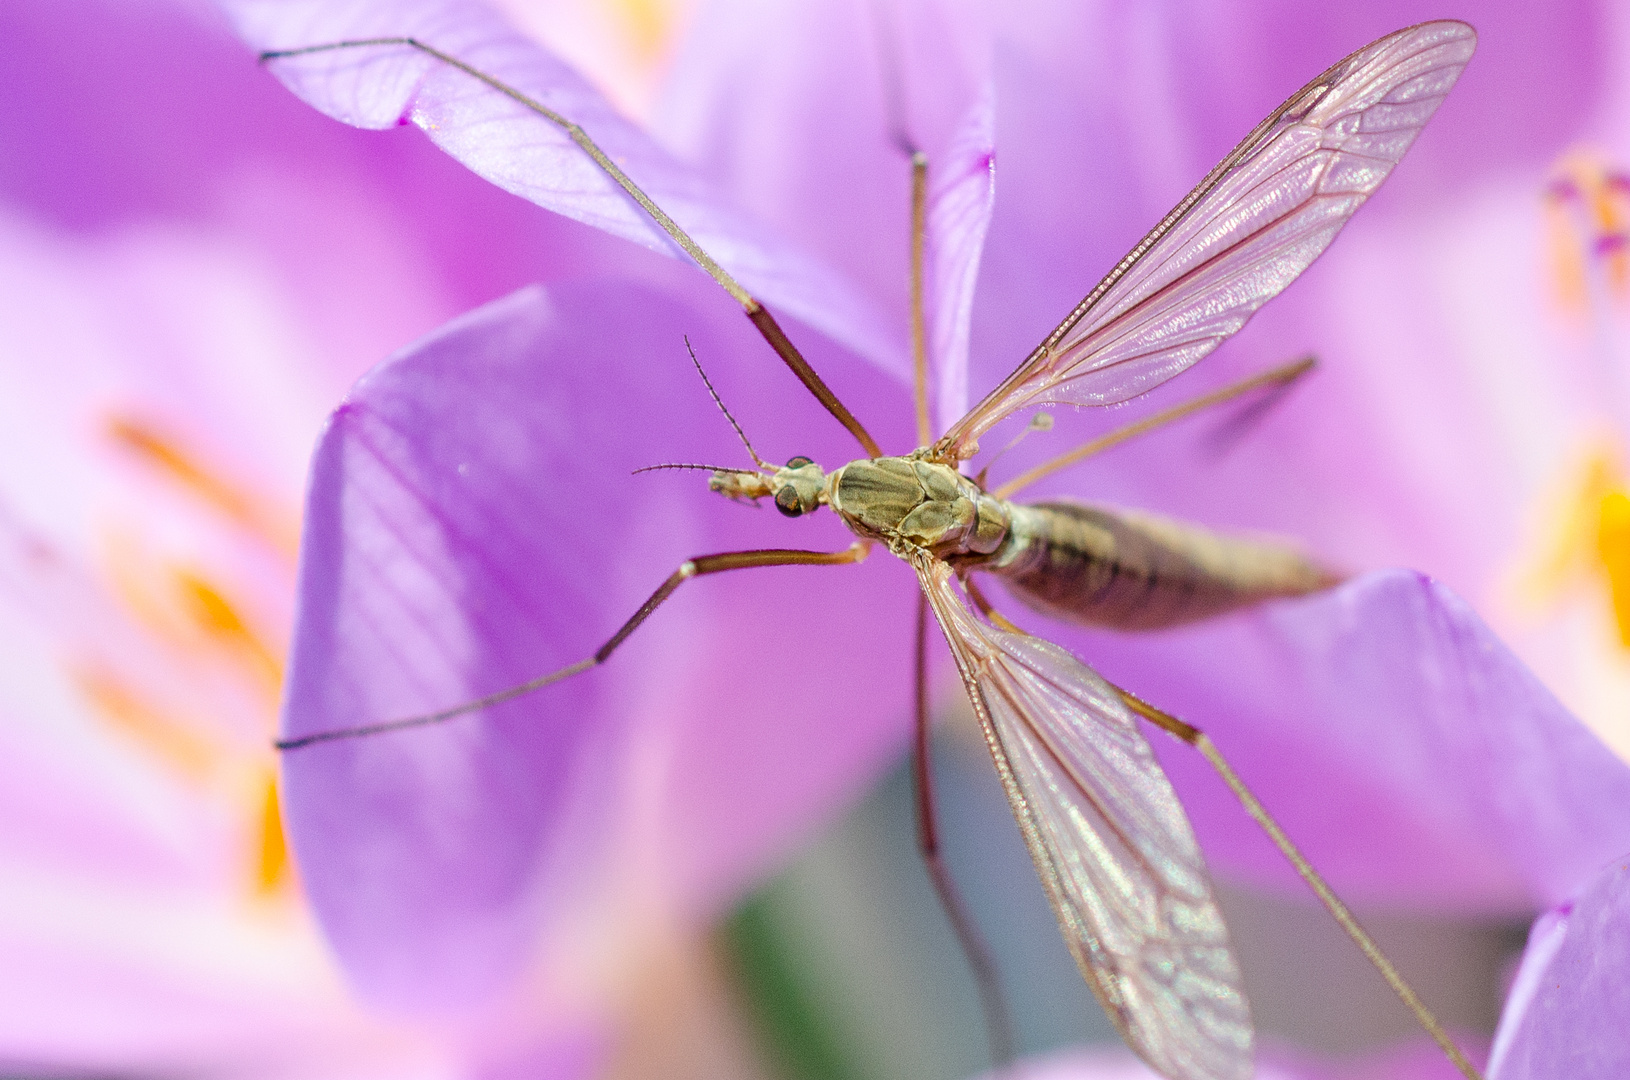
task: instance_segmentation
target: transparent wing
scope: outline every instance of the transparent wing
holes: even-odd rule
[[[949,566],[924,555],[914,561],[923,587],[948,640],[1013,808],[1067,943],[1090,986],[1130,1047],[1161,1073],[1176,1080],[1244,1080],[1252,1074],[1252,1029],[1241,980],[1195,839],[1174,791],[1130,714],[1111,687],[1066,651],[1044,640],[993,628],[971,615],[957,593]]]
[[[1400,30],[1345,58],[1291,97],[1253,131],[1107,275],[1033,354],[943,437],[942,446],[960,448],[1017,408],[1048,402],[1099,405],[1122,401],[1151,388],[1195,363],[1241,327],[1255,311],[1289,284],[1324,250],[1352,214],[1386,178],[1455,83],[1476,47],[1475,31],[1464,23],[1444,20]]]

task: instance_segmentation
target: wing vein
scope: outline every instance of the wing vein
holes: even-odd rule
[[[1296,92],[1265,118],[1111,269],[1029,357],[940,439],[934,452],[952,460],[993,425],[1020,408],[1042,402],[1106,405],[1140,394],[1197,362],[1307,268],[1397,164],[1456,81],[1475,48],[1475,33],[1464,23],[1445,21],[1412,26],[1360,49]],[[1174,325],[1201,318],[1219,332],[1173,346],[1167,341],[1150,346],[1139,337],[1166,338],[1143,317],[1153,311],[1170,315]]]
[[[1067,652],[1041,639],[1000,630],[975,617],[956,590],[950,567],[922,552],[910,557],[948,643],[1046,893],[1078,967],[1129,1045],[1156,1069],[1178,1080],[1245,1080],[1251,1073],[1251,1030],[1239,976],[1192,831],[1137,722],[1111,688]]]

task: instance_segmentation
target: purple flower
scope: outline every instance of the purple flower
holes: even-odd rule
[[[1621,1028],[1629,1002],[1623,973],[1630,957],[1630,864],[1619,859],[1597,874],[1577,899],[1558,905],[1537,920],[1513,983],[1487,1065],[1489,1080],[1544,1080],[1563,1076],[1585,1080],[1622,1076],[1630,1062]],[[1270,1047],[1261,1056],[1258,1075],[1267,1080],[1403,1080],[1458,1076],[1433,1046],[1423,1044],[1351,1062],[1324,1062]],[[1021,1063],[1019,1074],[1029,1080],[1131,1080],[1155,1075],[1125,1052],[1076,1052]]]
[[[1544,364],[1558,349],[1536,350],[1528,332],[1492,350],[1484,322],[1543,304],[1543,283],[1520,295],[1522,262],[1465,247],[1460,207],[1504,197],[1505,220],[1542,222],[1541,193],[1554,160],[1581,129],[1611,127],[1607,25],[1589,4],[1550,11],[1542,25],[1519,5],[1478,12],[1481,47],[1466,76],[1395,176],[1314,268],[1213,359],[1160,392],[1167,403],[1313,348],[1323,371],[1225,455],[1190,430],[1158,434],[1038,487],[1035,494],[1087,495],[1227,525],[1298,536],[1323,557],[1346,568],[1416,565],[1476,598],[1522,636],[1536,660],[1553,659],[1569,639],[1554,625],[1543,639],[1509,614],[1509,580],[1523,557],[1529,449],[1567,425],[1559,410],[1523,416],[1522,438],[1500,438],[1515,422],[1488,404],[1511,376],[1490,362]],[[999,29],[989,68],[995,88],[996,200],[973,311],[973,385],[988,386],[1045,333],[1053,319],[1285,91],[1352,46],[1426,13],[1377,11],[1312,23],[1289,5],[1252,4],[1206,19],[1187,13],[1098,13],[1093,7],[1028,12]],[[1246,776],[1286,815],[1312,814],[1300,835],[1344,888],[1377,901],[1430,902],[1466,909],[1517,910],[1569,894],[1614,849],[1615,829],[1586,851],[1577,838],[1557,837],[1573,868],[1527,869],[1527,887],[1499,886],[1483,875],[1429,883],[1484,843],[1459,832],[1444,845],[1462,853],[1445,861],[1425,854],[1419,823],[1445,820],[1427,804],[1439,782],[1430,728],[1461,723],[1431,673],[1380,633],[1359,636],[1374,658],[1363,662],[1347,642],[1316,660],[1249,649],[1253,663],[1237,663],[1239,643],[1263,632],[1244,619],[1153,638],[1094,636],[1047,628],[1109,674],[1213,730],[1225,751],[1261,756]],[[882,232],[855,203],[854,164],[837,161],[785,119],[841,111],[849,102],[831,65],[810,65],[806,80],[776,79],[811,42],[839,42],[857,31],[814,16],[794,30],[744,4],[723,11],[694,37],[735,47],[729,59],[684,71],[701,86],[669,111],[682,135],[758,208],[837,261],[848,253],[856,276],[876,269],[860,236]],[[1261,879],[1288,874],[1242,823],[1216,824],[1226,808],[1178,779],[1215,866]],[[930,132],[947,124],[935,108],[958,95],[943,58],[967,53],[926,43],[956,33],[927,26],[900,31],[904,68],[932,88],[913,101],[915,124]],[[1605,806],[1622,804],[1620,768],[1543,694],[1512,698],[1509,717],[1547,744],[1554,722],[1595,761]],[[1444,602],[1440,587],[1419,605],[1399,585],[1375,625],[1398,628]],[[1388,761],[1365,761],[1373,725],[1392,721],[1417,744]],[[1478,767],[1453,817],[1486,822],[1469,788],[1511,789]],[[1588,383],[1530,374],[1519,393],[1591,393]],[[1595,728],[1611,739],[1620,714],[1573,695]],[[1466,640],[1468,621],[1453,602],[1425,620]],[[1372,784],[1409,759],[1420,770],[1386,797]],[[744,110],[721,108],[740,82],[771,87]],[[1009,461],[1035,460],[1070,444],[1055,436],[1023,446]],[[1352,626],[1337,594],[1309,622]],[[887,191],[887,147],[868,158],[877,180],[863,191]],[[1345,714],[1355,724],[1345,752],[1326,721]],[[753,181],[769,169],[800,178],[796,190]],[[1203,767],[1167,754],[1166,761],[1204,787]],[[1467,286],[1516,261],[1500,289]],[[1295,749],[1278,739],[1304,724],[1310,733]],[[1246,745],[1254,714],[1269,741]],[[1591,597],[1605,617],[1605,587]]]
[[[1630,860],[1617,860],[1596,876],[1575,900],[1559,905],[1540,917],[1530,933],[1528,945],[1512,985],[1492,1051],[1489,1076],[1493,1080],[1537,1080],[1550,1077],[1604,1078],[1622,1075],[1630,1063],[1622,1026],[1630,1001],[1623,974],[1630,961]]]
[[[470,4],[273,5],[229,4],[256,49],[409,32],[512,82],[583,123],[726,267],[778,311],[836,390],[891,449],[912,445],[904,374],[905,168],[890,136],[884,56],[894,56],[905,127],[942,167],[936,174],[931,318],[942,423],[966,398],[956,378],[967,341],[971,389],[989,386],[1262,113],[1327,62],[1409,17],[1371,11],[1315,24],[1269,4],[1241,8],[1232,19],[1042,7],[1013,24],[960,11],[888,13],[889,32],[825,5],[789,13],[723,4],[698,19],[654,124],[677,158],[617,116],[572,72]],[[464,317],[364,378],[330,421],[313,467],[286,727],[294,736],[443,709],[589,656],[684,558],[712,550],[846,542],[830,517],[798,527],[725,507],[683,476],[625,474],[665,460],[734,463],[742,453],[689,372],[679,339],[688,333],[726,401],[768,456],[844,461],[855,449],[784,374],[711,281],[635,247],[676,254],[558,131],[448,67],[399,47],[278,60],[277,75],[332,116],[373,127],[413,121],[473,170],[522,196],[635,244],[590,244],[596,257]],[[881,557],[856,570],[767,570],[686,586],[606,667],[470,719],[423,731],[301,749],[287,759],[291,824],[317,909],[352,976],[376,1000],[443,1010],[502,995],[558,996],[586,959],[616,972],[637,964],[642,941],[713,913],[901,744],[909,677],[910,577]],[[1361,576],[1334,592],[1175,633],[1136,639],[1058,632],[1109,676],[1206,727],[1338,887],[1359,898],[1487,912],[1526,911],[1569,895],[1630,838],[1630,772],[1532,678],[1466,605],[1433,580],[1394,570]],[[1149,407],[1313,348],[1325,371],[1224,456],[1175,431],[1051,483],[1048,490],[1143,504],[1220,525],[1290,532],[1340,566],[1420,565],[1476,597],[1492,596],[1518,546],[1520,508],[1502,485],[1519,450],[1497,441],[1449,359],[1476,352],[1444,328],[1445,205],[1467,206],[1514,176],[1542,174],[1599,88],[1589,5],[1538,16],[1515,4],[1486,14],[1483,54],[1405,166],[1326,259],[1231,345]],[[1217,869],[1261,882],[1288,874],[1193,759],[1165,754]],[[1014,454],[1019,462],[1064,448],[1064,425]]]
[[[15,3],[0,14],[0,82],[9,105],[0,121],[0,378],[0,636],[5,643],[0,762],[0,1057],[9,1072],[442,1077],[511,1066],[573,1074],[603,1049],[600,1013],[561,1007],[546,1034],[529,1016],[422,1029],[363,1010],[349,991],[302,896],[283,842],[272,739],[293,609],[300,492],[310,448],[333,401],[379,356],[476,304],[549,272],[551,253],[579,268],[611,240],[531,214],[517,220],[507,198],[419,142],[383,140],[326,123],[268,79],[218,21],[186,4]],[[470,229],[506,235],[510,259],[472,259],[443,213],[451,209]]]
[[[1277,1047],[1266,1048],[1258,1055],[1257,1080],[1452,1080],[1461,1076],[1444,1058],[1436,1046],[1423,1039],[1422,1043],[1350,1060],[1327,1060]],[[1069,1050],[1021,1062],[1011,1075],[1024,1080],[1159,1080],[1154,1072],[1126,1052],[1098,1050]]]
[[[1479,55],[1404,164],[1326,255],[1234,341],[1162,393],[1169,402],[1313,350],[1323,366],[1287,407],[1221,456],[1204,441],[1171,433],[1127,447],[1037,489],[1155,508],[1188,518],[1297,536],[1323,557],[1352,570],[1404,564],[1427,570],[1471,600],[1611,746],[1630,754],[1630,688],[1595,516],[1570,532],[1575,500],[1591,476],[1623,392],[1600,370],[1604,353],[1623,365],[1624,251],[1607,242],[1628,216],[1621,179],[1629,159],[1617,52],[1624,31],[1609,7],[1577,2],[1538,13],[1521,5],[1484,4],[1468,15],[1480,31]],[[1250,2],[1199,13],[1159,6],[1118,13],[1095,5],[1032,5],[1005,15],[918,19],[897,13],[890,24],[912,127],[933,148],[984,84],[994,88],[998,194],[975,299],[972,385],[989,387],[1026,353],[1097,277],[1271,106],[1330,60],[1394,27],[1442,14],[1428,5],[1398,4],[1313,17],[1295,4]],[[752,207],[890,299],[896,325],[904,325],[904,251],[874,242],[899,231],[901,168],[875,122],[881,75],[862,85],[843,65],[799,64],[799,58],[879,36],[832,8],[790,19],[750,3],[708,7],[653,124]],[[1582,199],[1608,216],[1577,233],[1559,224],[1554,181],[1571,175]],[[1025,447],[1036,459],[1068,444],[1057,435]]]

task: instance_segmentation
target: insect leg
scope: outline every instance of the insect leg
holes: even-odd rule
[[[543,676],[445,710],[420,716],[306,735],[275,742],[279,750],[292,750],[318,743],[430,725],[507,702],[583,672],[606,661],[642,623],[688,579],[730,570],[781,565],[839,565],[863,561],[869,550],[869,544],[859,541],[840,552],[822,552],[794,549],[766,549],[724,553],[696,557],[683,563],[600,648],[588,657]]]
[[[994,608],[974,581],[972,574],[964,573],[960,579],[965,592],[981,613],[995,625],[1007,632],[1028,635],[1026,631],[1009,620]]]
[[[1204,732],[1151,705],[1125,690],[1113,687],[1129,708],[1140,716],[1193,747],[1210,763],[1247,811],[1323,903],[1337,922],[1378,970],[1425,1030],[1443,1050],[1458,1070],[1469,1080],[1483,1080],[1482,1076],[1453,1041],[1346,906],[1312,866],[1228,763]]]
[[[911,155],[910,311],[914,382],[913,391],[916,416],[918,447],[929,446],[934,436],[929,405],[925,307],[924,303],[927,179],[928,159],[920,149]]]
[[[415,49],[477,80],[559,127],[684,251],[742,306],[750,321],[805,386],[829,412],[854,435],[871,457],[883,456],[878,443],[824,383],[778,325],[772,315],[665,212],[599,147],[581,126],[514,87],[429,44],[407,35],[341,41],[260,53],[261,62],[339,50],[372,47],[400,46]]]
[[[895,34],[889,11],[881,4],[870,5],[871,23],[874,30],[881,91],[890,141],[911,163],[910,268],[909,298],[911,348],[913,363],[913,390],[918,448],[928,446],[933,437],[931,413],[929,405],[924,295],[927,182],[928,158],[911,135],[907,112],[907,94],[902,66],[901,45]]]
[[[1228,401],[1262,387],[1288,386],[1312,370],[1317,362],[1312,355],[1263,372],[1160,412],[1102,436],[1025,472],[997,488],[991,494],[996,498],[1007,499],[1044,477],[1112,447],[1194,413]]]
[[[915,734],[912,759],[918,846],[939,900],[974,977],[984,1015],[992,1063],[999,1072],[1014,1061],[1014,1041],[1012,1020],[1001,986],[1000,975],[988,943],[978,929],[956,887],[941,851],[933,787],[927,685],[927,655],[928,613],[926,597],[919,596],[916,630],[915,677]]]

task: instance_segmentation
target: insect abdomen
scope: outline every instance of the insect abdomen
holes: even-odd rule
[[[1289,547],[1222,536],[1195,526],[1159,517],[1064,502],[1012,507],[1013,521],[1008,543],[982,569],[999,574],[1013,593],[1031,608],[1068,621],[1125,630],[1152,630],[1195,621],[1267,599],[1301,595],[1334,585],[1340,579]]]

